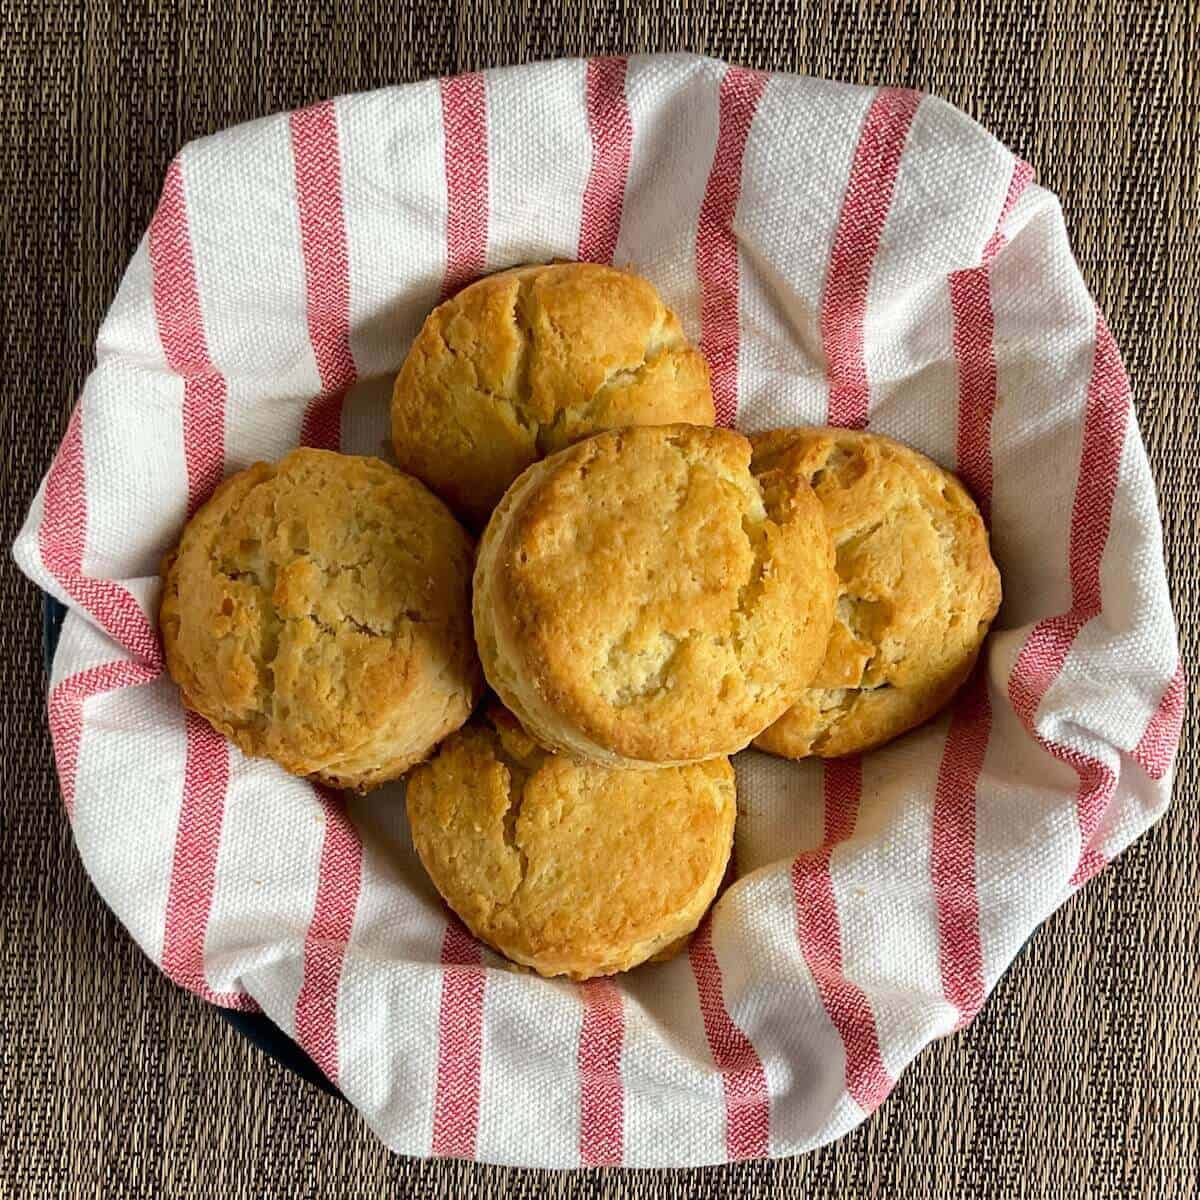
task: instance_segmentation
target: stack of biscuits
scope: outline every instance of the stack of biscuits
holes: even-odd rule
[[[707,364],[649,282],[625,271],[579,262],[508,270],[475,283],[430,313],[394,384],[391,418],[397,464],[306,448],[231,476],[189,522],[165,565],[161,625],[168,665],[186,704],[242,749],[332,787],[364,791],[405,775],[413,844],[439,892],[474,934],[518,965],[579,979],[622,971],[679,950],[714,900],[731,853],[737,807],[731,756],[751,746],[788,758],[849,755],[880,745],[931,717],[968,677],[1001,596],[981,515],[958,480],[919,453],[879,435],[822,428],[774,430],[749,437],[715,427]]]

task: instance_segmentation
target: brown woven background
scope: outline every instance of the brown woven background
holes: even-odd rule
[[[10,543],[90,363],[95,330],[151,212],[168,159],[183,141],[241,120],[336,93],[468,69],[563,55],[681,49],[706,52],[751,65],[932,90],[969,111],[1038,168],[1040,181],[1061,195],[1081,266],[1123,346],[1162,498],[1170,567],[1189,665],[1197,654],[1198,361],[1197,8],[1193,3],[1080,2],[726,3],[476,4],[388,2],[322,6],[263,3],[0,3],[3,378],[3,544]],[[1189,722],[1176,805],[1166,820],[1038,931],[971,1029],[925,1052],[875,1118],[838,1144],[798,1160],[689,1172],[542,1173],[404,1160],[386,1154],[351,1111],[285,1073],[150,967],[93,893],[73,848],[59,801],[44,726],[38,595],[6,562],[0,591],[4,710],[0,736],[7,783],[0,806],[0,1195],[19,1197],[448,1195],[656,1198],[701,1194],[740,1196],[1171,1196],[1193,1194],[1200,1155],[1199,852],[1192,782],[1197,764],[1196,728]]]

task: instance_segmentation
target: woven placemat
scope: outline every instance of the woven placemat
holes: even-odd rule
[[[1037,167],[1040,180],[1061,196],[1081,267],[1123,347],[1163,505],[1170,569],[1194,695],[1199,585],[1196,554],[1198,363],[1196,54],[1200,16],[1194,3],[875,3],[717,2],[554,6],[522,0],[459,7],[444,2],[154,4],[0,3],[0,160],[4,435],[3,538],[10,543],[89,365],[96,328],[149,217],[170,155],[189,137],[337,93],[474,68],[566,55],[690,49],[761,67],[932,90],[971,113]],[[544,1173],[397,1159],[383,1151],[352,1111],[287,1074],[149,966],[90,888],[68,834],[45,734],[39,597],[6,560],[0,590],[4,714],[0,732],[7,783],[0,806],[0,1197],[373,1195],[665,1197],[686,1196],[1190,1196],[1200,1160],[1200,1047],[1195,948],[1200,942],[1200,848],[1190,782],[1198,762],[1195,725],[1187,723],[1177,803],[1168,818],[1038,931],[973,1026],[922,1055],[875,1118],[838,1144],[798,1160],[687,1172]]]

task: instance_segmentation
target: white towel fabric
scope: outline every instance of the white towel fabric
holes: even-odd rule
[[[134,939],[173,979],[217,1004],[260,1009],[307,1050],[391,1149],[533,1165],[681,1165],[800,1152],[846,1133],[879,1103],[920,1048],[970,1020],[1033,928],[1165,810],[1184,698],[1153,487],[1118,353],[1072,258],[1058,203],[1011,153],[964,115],[936,98],[749,71],[706,59],[673,56],[550,63],[381,90],[266,118],[187,145],[170,166],[160,204],[99,333],[95,368],[14,550],[26,574],[70,607],[54,666],[48,710],[64,797],[86,870]],[[182,708],[155,635],[159,559],[221,476],[304,442],[386,455],[388,385],[428,310],[464,280],[521,262],[577,257],[632,265],[651,279],[710,358],[719,419],[748,431],[795,423],[864,425],[910,442],[965,477],[990,521],[1007,597],[979,673],[942,718],[862,759],[793,764],[750,752],[738,756],[737,874],[686,955],[582,987],[512,972],[449,919],[410,847],[400,785],[348,802],[239,753]]]

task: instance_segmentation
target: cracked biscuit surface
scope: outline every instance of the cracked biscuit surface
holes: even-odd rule
[[[427,319],[395,381],[392,403],[392,440],[399,465],[422,480],[472,526],[481,528],[511,482],[531,463],[596,432],[635,424],[687,423],[712,425],[714,416],[706,359],[685,339],[678,321],[648,281],[625,271],[590,263],[566,263],[513,269],[481,279],[435,309]]]
[[[811,685],[781,719],[754,741],[757,747],[785,757],[842,756],[875,747],[922,723],[937,712],[968,677],[1001,599],[1001,578],[990,553],[988,534],[973,500],[956,478],[923,455],[886,437],[847,430],[817,428],[775,431],[755,436],[752,468],[767,494],[800,478],[811,484],[824,509],[836,552],[839,596],[827,653]]]
[[[416,850],[440,893],[473,933],[512,960],[548,976],[566,974],[577,980],[614,973],[678,951],[708,909],[723,877],[731,849],[736,811],[734,772],[726,758],[650,772],[614,770],[543,750],[506,711],[497,706],[444,742],[434,758],[414,771],[407,784],[408,813]]]
[[[766,500],[749,471],[750,443],[730,430],[675,425],[604,432],[530,467],[504,496],[481,541],[475,575],[474,610],[476,637],[488,682],[531,734],[551,748],[612,766],[650,767],[735,753],[781,715],[804,689],[824,654],[836,593],[832,548],[818,502],[803,478],[776,489]]]
[[[165,561],[160,623],[169,669],[188,705],[249,755],[271,757],[292,773],[313,776],[332,786],[365,790],[401,774],[468,718],[482,685],[470,630],[471,539],[442,503],[420,483],[376,459],[301,448],[275,464],[257,463],[226,480],[187,524],[178,547]]]

